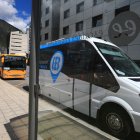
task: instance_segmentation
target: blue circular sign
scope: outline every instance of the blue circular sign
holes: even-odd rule
[[[57,79],[58,78],[63,66],[64,61],[64,57],[62,52],[60,51],[56,51],[58,52],[54,52],[56,53],[52,56],[50,64],[50,70],[53,81],[53,83],[55,83]]]

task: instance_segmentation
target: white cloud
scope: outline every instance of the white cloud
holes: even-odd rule
[[[31,20],[31,17],[24,11],[21,13],[25,16],[26,15],[27,17],[26,18],[20,17],[18,16],[18,12],[16,8],[15,7],[15,1],[13,0],[0,0],[0,19],[2,19],[6,21],[12,25],[24,31],[25,31],[27,27]]]
[[[22,11],[22,15],[25,16],[29,16],[29,15],[26,11]]]
[[[13,4],[14,5],[15,4],[15,0],[3,0],[5,1],[9,3],[9,4]]]

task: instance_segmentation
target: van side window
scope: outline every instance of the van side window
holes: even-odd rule
[[[64,63],[63,67],[61,71],[63,73],[69,77],[74,78],[88,82],[93,84],[107,89],[116,92],[119,88],[119,86],[116,80],[111,72],[105,63],[97,52],[94,48],[89,42],[85,41],[80,41],[74,43],[66,44],[55,47],[49,48],[45,50],[43,50],[40,56],[40,66],[41,68],[50,70],[50,61],[53,54],[57,51],[62,51],[62,52],[64,56]]]
[[[92,64],[91,60],[92,62],[92,52],[93,48],[91,44],[89,43],[88,47],[86,43],[84,42],[86,41],[81,41],[79,42],[69,44],[69,46],[67,48],[67,55],[65,52],[64,57],[65,55],[64,65],[62,71],[63,72],[70,77],[78,79],[89,82],[90,81],[89,76],[89,71],[91,71]]]
[[[91,76],[92,78],[92,84],[95,84],[96,85],[104,88],[114,92],[118,92],[117,91],[119,88],[119,86],[115,78],[110,70],[101,57],[97,52],[95,55],[95,59],[93,71],[91,75],[93,76]]]
[[[72,43],[65,46],[58,47],[60,48],[64,55],[64,65],[62,71],[63,73],[72,78],[74,78],[88,82],[98,86],[112,91],[116,93],[119,88],[119,86],[111,71],[110,70],[101,57],[90,43],[86,41],[79,41],[81,42]]]

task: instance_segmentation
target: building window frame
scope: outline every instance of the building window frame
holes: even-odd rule
[[[69,26],[65,26],[64,28],[63,26],[63,35],[68,35],[69,33]]]
[[[93,6],[97,5],[97,0],[93,0]]]
[[[70,9],[68,9],[64,11],[64,19],[68,18],[69,16],[70,18]]]
[[[45,23],[45,27],[48,27],[49,25],[49,20],[46,20]]]
[[[129,11],[130,11],[130,5],[128,5],[115,9],[115,16],[116,16],[124,12]]]
[[[95,28],[93,27],[98,27],[103,25],[103,14],[100,14],[100,15],[93,17],[92,18],[92,27]]]
[[[93,6],[95,6],[100,4],[104,2],[104,0],[93,0]]]
[[[76,30],[75,28],[76,32],[84,30],[83,29],[84,22],[82,21],[78,22],[76,24]]]
[[[76,5],[76,13],[79,13],[84,11],[84,1],[80,2],[80,3]]]
[[[64,0],[64,3],[68,2],[70,0]]]
[[[47,7],[46,10],[46,14],[50,13],[49,12],[49,7]]]
[[[48,40],[49,34],[47,33],[45,33],[45,40]]]

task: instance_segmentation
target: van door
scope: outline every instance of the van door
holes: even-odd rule
[[[90,73],[92,65],[91,63],[93,62],[93,48],[91,44],[87,42],[83,41],[76,43],[71,46],[71,52],[73,52],[73,68],[72,68],[74,71],[74,78],[73,89],[73,93],[74,99],[73,97],[74,103],[74,110],[75,110],[84,114],[89,115],[90,107],[90,93],[91,95],[90,86]]]
[[[91,101],[90,114],[92,117],[96,117],[96,115],[99,103],[101,102],[99,101],[102,101],[104,97],[110,95],[114,95],[114,93],[118,91],[119,87],[119,85],[116,80],[114,76],[109,68],[97,51],[95,51],[94,54],[94,60],[93,67],[91,71]]]
[[[85,42],[80,42],[80,43],[76,45],[76,50],[78,47],[78,54],[74,56],[78,59],[77,63],[74,68],[75,72],[74,83],[74,110],[78,111],[82,113],[90,116],[94,116],[96,111],[97,111],[98,106],[98,102],[102,100],[106,95],[106,94],[110,93],[110,94],[117,90],[116,89],[116,88],[118,85],[113,75],[108,67],[104,61],[98,53],[90,43],[83,41]]]

